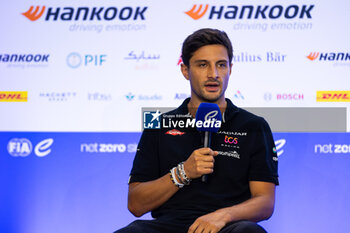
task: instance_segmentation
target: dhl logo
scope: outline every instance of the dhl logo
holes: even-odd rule
[[[316,98],[317,102],[350,102],[350,91],[317,91]]]
[[[43,14],[45,10],[45,6],[42,6],[40,11],[40,7],[38,6],[35,7],[35,11],[34,8],[34,6],[31,6],[28,11],[27,11],[21,14],[23,15],[29,19],[29,20],[34,21],[38,20]]]
[[[311,52],[307,57],[309,60],[313,61],[317,59],[319,55],[319,52]]]
[[[28,95],[27,91],[14,91],[8,92],[10,91],[4,92],[5,91],[0,91],[0,102],[27,102],[28,96]]]
[[[203,11],[202,12],[203,4],[200,4],[197,10],[197,5],[195,5],[197,4],[193,5],[192,9],[186,12],[185,13],[189,16],[195,20],[197,20],[203,17],[206,12],[207,12],[209,6],[207,3],[205,6]]]

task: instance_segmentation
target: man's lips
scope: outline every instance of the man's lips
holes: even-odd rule
[[[210,92],[213,92],[218,91],[220,86],[219,83],[215,82],[207,82],[205,85],[205,89]]]

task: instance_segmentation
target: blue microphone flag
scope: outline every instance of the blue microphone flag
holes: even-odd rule
[[[196,114],[196,126],[198,131],[201,131],[216,132],[220,129],[221,125],[222,117],[220,109],[218,105],[213,103],[201,103],[198,108]]]

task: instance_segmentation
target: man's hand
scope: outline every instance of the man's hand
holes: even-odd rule
[[[214,151],[209,148],[199,148],[201,149],[194,150],[190,156],[184,163],[184,168],[188,178],[193,179],[200,177],[205,174],[209,174],[213,172],[214,162],[214,157],[218,155],[218,151]]]
[[[196,220],[189,228],[188,233],[216,233],[218,232],[226,225],[227,221],[226,222],[227,217],[226,213],[223,211],[218,210],[218,211],[213,212],[206,215],[204,215],[196,219]]]

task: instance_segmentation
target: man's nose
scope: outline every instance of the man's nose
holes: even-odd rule
[[[209,66],[208,71],[208,78],[213,78],[217,79],[218,77],[218,71],[216,67],[217,66]]]

